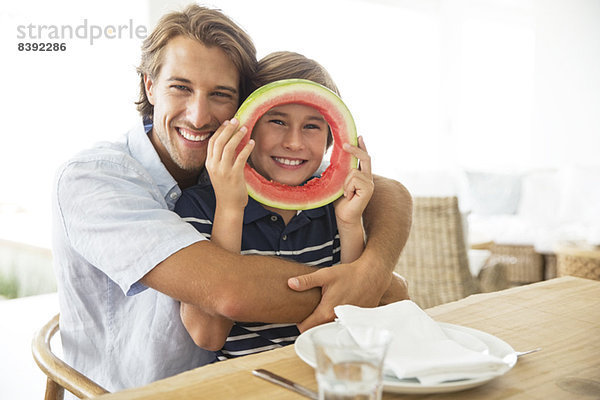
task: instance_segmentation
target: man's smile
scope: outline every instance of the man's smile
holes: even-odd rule
[[[194,131],[184,128],[176,128],[176,129],[181,136],[187,140],[194,142],[201,142],[207,140],[214,132],[214,131],[195,133]]]

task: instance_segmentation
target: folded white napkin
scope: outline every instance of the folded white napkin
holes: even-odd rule
[[[445,381],[489,377],[503,374],[510,368],[503,360],[488,353],[485,348],[475,351],[465,347],[450,338],[439,325],[412,301],[406,300],[374,308],[363,308],[350,305],[337,306],[334,310],[338,321],[352,332],[352,326],[357,324],[374,326],[391,331],[393,337],[384,364],[384,369],[401,379],[406,378],[417,378],[421,384],[428,385],[438,384]],[[360,340],[357,336],[353,335],[356,341]]]

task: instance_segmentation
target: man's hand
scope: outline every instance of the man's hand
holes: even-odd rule
[[[301,332],[313,327],[334,320],[335,316],[333,309],[336,305],[350,304],[365,307],[374,307],[379,305],[385,291],[389,288],[392,275],[391,273],[376,273],[377,270],[370,269],[359,263],[360,259],[353,263],[338,265],[320,269],[312,273],[292,278],[288,281],[288,285],[292,290],[302,291],[317,287],[321,287],[322,296],[321,301],[310,316],[297,325]]]

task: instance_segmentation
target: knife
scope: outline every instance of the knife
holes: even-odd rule
[[[257,376],[270,382],[279,385],[295,392],[299,394],[314,400],[318,400],[318,394],[314,391],[294,382],[269,371],[264,369],[257,369],[252,371],[253,375]]]

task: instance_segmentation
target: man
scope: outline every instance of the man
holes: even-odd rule
[[[392,270],[408,235],[411,210],[410,196],[400,184],[381,178],[375,180],[375,193],[365,213],[365,226],[369,239],[363,255],[356,262],[313,272],[314,268],[269,257],[243,256],[226,251],[204,239],[193,227],[179,218],[172,210],[183,189],[197,182],[206,158],[206,147],[209,137],[232,117],[246,92],[256,61],[254,47],[249,37],[221,12],[191,5],[184,12],[166,15],[143,44],[142,54],[139,110],[150,128],[146,131],[142,124],[128,133],[123,142],[102,144],[81,153],[65,164],[58,173],[53,200],[53,245],[61,310],[60,323],[64,354],[68,363],[110,391],[141,385],[214,361],[214,354],[196,347],[179,318],[179,300],[200,307],[207,313],[237,321],[300,322],[301,330],[331,320],[334,306],[347,303],[368,306],[406,297],[406,289],[401,279],[392,279]]]

